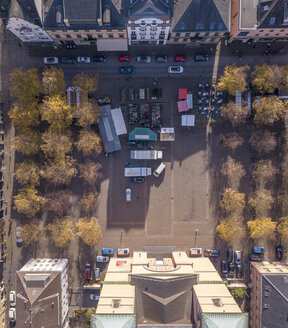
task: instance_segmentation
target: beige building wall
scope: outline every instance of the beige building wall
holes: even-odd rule
[[[251,266],[251,277],[250,275],[251,283],[251,291],[250,298],[251,296],[250,309],[250,327],[253,328],[259,328],[261,323],[261,274],[252,264]]]
[[[0,285],[0,328],[6,328],[6,320],[5,316],[6,308],[6,292],[5,287],[3,282],[1,282]]]

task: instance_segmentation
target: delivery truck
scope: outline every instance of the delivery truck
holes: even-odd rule
[[[152,150],[133,150],[131,151],[130,152],[130,157],[131,159],[142,160],[153,160],[162,159],[163,155],[163,153],[162,151]]]
[[[124,169],[124,173],[125,177],[135,177],[150,176],[151,174],[151,168],[145,167],[127,167]]]

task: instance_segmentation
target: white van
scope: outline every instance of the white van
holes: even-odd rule
[[[161,163],[153,173],[153,174],[155,177],[159,177],[159,176],[165,168],[166,166],[165,164],[161,162]]]

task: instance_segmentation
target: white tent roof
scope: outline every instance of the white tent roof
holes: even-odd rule
[[[184,126],[195,126],[195,115],[182,115],[181,120],[181,125]]]
[[[112,116],[116,131],[117,135],[120,135],[127,134],[127,131],[125,123],[122,112],[121,107],[113,109],[111,111]]]

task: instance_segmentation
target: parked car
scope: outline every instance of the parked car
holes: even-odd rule
[[[102,248],[102,255],[105,256],[113,256],[114,254],[114,249],[112,248]]]
[[[90,63],[91,59],[90,61],[90,57],[84,56],[80,56],[78,57],[77,58],[77,62],[80,63]]]
[[[101,264],[101,262],[105,263],[109,262],[109,257],[107,256],[97,256],[96,258],[96,262],[100,262]]]
[[[44,60],[44,64],[58,64],[58,62],[59,62],[57,57],[45,57]]]
[[[160,62],[167,63],[168,61],[168,57],[166,56],[157,56],[156,58],[156,62]]]
[[[85,280],[91,280],[91,266],[90,264],[86,264],[85,267],[85,272],[84,270],[85,274]]]
[[[250,257],[250,261],[262,261],[264,259],[264,255],[262,254],[251,254]]]
[[[134,72],[135,70],[135,68],[133,67],[120,67],[120,73],[126,74],[130,74]]]
[[[236,267],[236,277],[238,278],[242,278],[243,276],[243,269],[242,264],[237,264]]]
[[[62,62],[60,63],[67,64],[76,64],[77,61],[76,60],[74,57],[62,57],[60,61]]]
[[[107,57],[105,56],[94,56],[93,59],[94,62],[106,62],[107,61]]]
[[[173,73],[171,74],[176,73],[183,73],[184,70],[182,66],[171,66],[169,67],[168,68],[168,73]]]
[[[117,256],[120,257],[128,257],[130,254],[130,249],[128,248],[118,248],[117,251]]]
[[[132,177],[131,179],[130,177],[130,182],[144,182],[145,180],[145,178],[141,177]]]
[[[229,264],[228,268],[229,266],[228,276],[233,277],[235,272],[235,267],[234,263],[229,263]]]
[[[174,58],[174,62],[186,62],[186,56],[175,56]]]
[[[16,321],[16,309],[14,308],[10,308],[9,311],[9,319],[11,323],[17,322]]]
[[[202,248],[190,248],[189,252],[189,256],[192,257],[201,257],[203,253]]]
[[[9,296],[10,307],[16,307],[16,292],[14,291],[10,291]]]
[[[95,280],[99,280],[100,278],[100,269],[96,267],[94,270],[94,276]]]
[[[276,256],[278,260],[282,260],[283,253],[283,249],[282,245],[278,244],[280,245],[276,245],[275,249],[276,253]]]
[[[205,249],[204,254],[204,256],[209,257],[218,257],[220,253],[219,251],[215,250],[213,250]]]
[[[150,63],[151,61],[151,57],[149,56],[137,56],[136,59],[137,62],[144,63]]]
[[[228,263],[229,263],[233,262],[234,258],[233,254],[234,256],[233,249],[232,248],[228,248],[227,253],[227,257]]]
[[[208,55],[202,54],[197,54],[199,55],[195,55],[194,58],[195,61],[208,61]]]
[[[239,251],[235,251],[234,256],[234,260],[236,265],[239,264],[241,264],[241,252]]]
[[[255,246],[253,246],[252,249],[252,253],[255,254],[264,254],[266,250],[265,247]]]
[[[131,56],[125,55],[120,55],[119,57],[119,61],[122,62],[130,62],[131,60]]]
[[[131,202],[131,188],[126,188],[126,202]]]
[[[18,244],[22,244],[23,240],[21,234],[21,227],[16,227],[16,243]]]
[[[95,294],[90,294],[90,300],[98,301],[99,300],[99,296]]]
[[[223,277],[226,277],[227,275],[228,269],[228,265],[226,260],[222,260],[221,263],[221,273]]]

